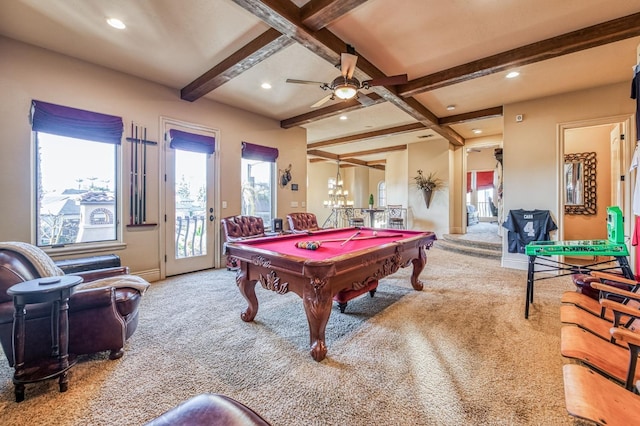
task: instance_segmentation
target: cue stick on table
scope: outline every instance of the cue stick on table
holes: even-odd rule
[[[358,230],[350,237],[343,242],[342,241],[341,246],[343,246],[357,236],[362,232],[359,230]]]
[[[369,236],[355,237],[351,236],[350,240],[362,240],[378,238],[387,238],[402,237],[402,234],[391,234],[389,235],[375,235]],[[322,243],[329,242],[343,242],[346,240],[343,238],[339,239],[330,239],[320,240],[318,241]]]

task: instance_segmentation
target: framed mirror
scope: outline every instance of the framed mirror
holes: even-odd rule
[[[595,152],[581,153],[565,154],[564,163],[564,208],[566,214],[596,215],[597,209],[596,182],[596,171],[597,161]]]

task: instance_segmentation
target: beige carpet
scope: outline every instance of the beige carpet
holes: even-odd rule
[[[154,283],[143,299],[139,328],[127,344],[124,358],[109,362],[106,353],[83,359],[70,371],[69,391],[59,394],[56,381],[27,385],[25,402],[14,403],[12,371],[2,354],[0,366],[0,425],[140,425],[192,396],[203,392],[222,393],[249,405],[275,425],[552,425],[575,424],[565,411],[559,338],[560,334],[559,309],[561,292],[572,288],[567,277],[539,282],[529,321],[523,318],[526,272],[500,268],[498,261],[476,258],[433,248],[421,277],[426,286],[421,293],[411,289],[408,278],[411,268],[404,269],[381,282],[375,297],[364,296],[350,303],[345,314],[333,310],[327,329],[328,356],[319,364],[308,355],[308,328],[300,298],[294,294],[279,295],[257,287],[260,309],[254,323],[243,323],[239,315],[246,305],[235,285],[234,273],[223,270],[199,272]]]

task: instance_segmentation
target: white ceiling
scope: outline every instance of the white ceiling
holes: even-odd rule
[[[254,14],[258,8],[251,0],[14,0],[1,2],[0,34],[9,37],[175,88],[181,89],[268,30],[270,26]],[[360,63],[365,59],[387,76],[406,73],[411,80],[607,21],[640,12],[640,0],[613,1],[609,0],[401,0],[367,0],[326,26],[326,30],[356,49]],[[519,67],[520,78],[507,80],[503,71],[414,95],[416,100],[439,118],[476,111],[540,97],[630,80],[640,38],[636,37]],[[296,41],[205,95],[209,99],[251,111],[280,121],[313,111],[309,106],[328,94],[317,86],[285,83],[286,78],[330,82],[340,74],[339,69]],[[347,120],[339,120],[337,115],[305,124],[310,143],[413,123],[417,120],[389,101],[347,113]],[[427,128],[419,131],[322,148],[326,152],[342,154],[416,142],[427,133],[434,139],[443,137]],[[502,134],[502,117],[451,125],[464,140],[475,137],[471,128],[483,129],[482,136]],[[127,29],[118,31],[106,25],[106,17],[117,17],[126,23]],[[286,6],[301,7],[310,2],[297,0]],[[287,1],[264,0],[266,5],[283,4]],[[259,87],[264,81],[272,84],[270,91]],[[446,105],[456,105],[456,111],[447,111]],[[383,156],[369,156],[360,157],[367,161]],[[355,2],[333,0],[336,5]],[[318,6],[328,2],[313,0]],[[324,107],[339,102],[330,100]],[[371,94],[375,88],[362,92]]]

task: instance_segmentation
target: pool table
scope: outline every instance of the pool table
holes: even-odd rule
[[[434,232],[388,229],[356,228],[341,228],[311,232],[307,234],[292,234],[226,243],[226,254],[237,261],[240,266],[237,272],[236,282],[241,293],[248,303],[248,307],[241,315],[242,320],[248,322],[254,319],[258,310],[258,302],[254,286],[258,281],[263,288],[282,294],[293,292],[301,297],[309,325],[311,356],[318,362],[326,357],[325,330],[331,313],[333,296],[343,290],[355,290],[365,287],[372,282],[396,272],[400,268],[413,264],[411,283],[414,289],[420,291],[424,287],[419,277],[426,263],[426,250],[432,246],[436,238]],[[298,247],[320,242],[316,250]]]

